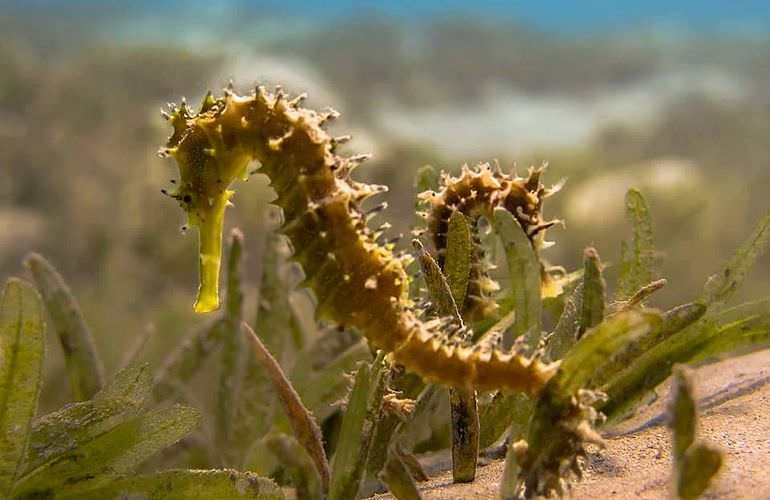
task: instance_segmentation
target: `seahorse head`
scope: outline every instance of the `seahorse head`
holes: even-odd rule
[[[176,200],[187,215],[187,225],[199,229],[199,256],[200,284],[197,299],[194,308],[196,312],[209,312],[219,308],[218,288],[224,213],[234,192],[227,188],[238,178],[245,178],[251,155],[241,148],[232,147],[217,120],[226,104],[226,98],[214,99],[209,92],[204,99],[200,110],[196,115],[191,113],[185,102],[164,115],[173,127],[174,132],[160,152],[161,156],[171,156],[177,161],[180,177],[174,190],[164,192]]]

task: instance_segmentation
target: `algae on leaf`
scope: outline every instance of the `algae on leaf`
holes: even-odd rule
[[[683,500],[696,500],[708,488],[712,479],[721,469],[723,459],[720,451],[712,445],[705,443],[696,443],[685,454],[679,467],[676,484],[677,495]]]
[[[479,448],[480,434],[478,406],[476,396],[476,390],[464,388],[453,388],[448,391],[451,411],[452,450],[453,478],[455,482],[472,482],[475,478]]]
[[[412,243],[418,251],[418,255],[431,302],[439,315],[452,317],[460,329],[450,333],[450,337],[461,336],[465,333],[463,319],[465,298],[470,276],[471,240],[470,229],[464,215],[457,211],[450,217],[447,235],[447,243],[443,271],[417,240]],[[471,482],[475,477],[479,445],[479,420],[476,393],[472,388],[453,387],[449,389],[452,441],[451,445],[453,478],[455,482]]]

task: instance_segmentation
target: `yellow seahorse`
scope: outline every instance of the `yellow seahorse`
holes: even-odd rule
[[[348,137],[334,138],[327,133],[323,123],[337,116],[336,111],[318,112],[301,107],[304,94],[290,101],[281,89],[271,92],[259,85],[251,96],[239,96],[227,89],[222,97],[205,96],[200,112],[194,115],[184,103],[166,115],[174,130],[161,154],[176,159],[180,172],[179,189],[170,193],[187,213],[190,226],[198,226],[200,242],[200,286],[195,311],[206,312],[218,308],[218,281],[224,211],[233,192],[228,189],[235,179],[247,177],[247,165],[255,159],[278,195],[274,203],[283,210],[284,222],[281,230],[289,239],[294,249],[293,258],[304,268],[305,284],[315,292],[319,317],[357,329],[375,346],[392,354],[394,360],[433,382],[486,389],[508,389],[534,394],[540,391],[557,369],[557,363],[547,364],[518,352],[508,353],[495,349],[475,349],[445,338],[439,322],[424,322],[415,314],[406,295],[408,280],[402,259],[395,256],[388,247],[379,245],[372,230],[368,228],[361,202],[387,188],[354,181],[349,174],[366,156],[341,157],[334,149]]]

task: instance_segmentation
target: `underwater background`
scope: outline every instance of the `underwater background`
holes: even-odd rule
[[[248,92],[255,82],[283,85],[291,94],[308,91],[310,107],[331,106],[342,113],[332,131],[354,135],[349,149],[375,155],[356,175],[392,187],[387,196],[394,235],[407,232],[414,221],[414,172],[425,163],[454,172],[463,164],[498,159],[505,168],[550,162],[546,183],[568,179],[563,192],[548,201],[546,215],[564,218],[567,226],[548,233],[557,244],[545,257],[571,271],[580,266],[583,246],[594,244],[611,267],[619,259],[619,240],[626,236],[623,195],[630,186],[645,193],[652,210],[660,273],[670,284],[655,297],[661,308],[683,302],[699,293],[704,276],[716,270],[770,205],[770,5],[759,1],[508,2],[496,1],[389,2],[199,1],[114,2],[10,1],[0,1],[0,276],[24,275],[21,260],[29,250],[41,251],[57,266],[78,296],[108,369],[117,366],[136,336],[152,325],[156,332],[144,350],[143,359],[156,364],[200,319],[190,310],[196,285],[196,237],[169,229],[184,224],[178,207],[159,192],[174,175],[174,167],[155,155],[170,132],[158,111],[168,100],[198,103],[205,89],[220,90],[232,77],[239,92]],[[255,175],[249,188],[239,190],[226,222],[246,232],[248,295],[254,298],[260,237],[258,228],[272,194],[264,178]],[[43,411],[67,401],[60,353],[51,348]],[[763,258],[740,293],[752,298],[767,290],[770,262]]]

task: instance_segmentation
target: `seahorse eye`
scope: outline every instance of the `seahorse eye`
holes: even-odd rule
[[[188,194],[183,196],[183,202],[187,204],[189,204],[192,202],[192,198],[191,195]]]

